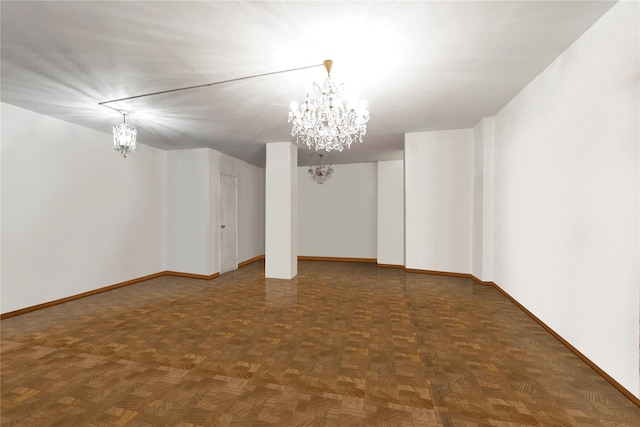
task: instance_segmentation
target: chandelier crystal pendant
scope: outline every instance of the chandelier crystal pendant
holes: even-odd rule
[[[303,142],[311,149],[331,151],[336,150],[342,152],[345,147],[350,148],[351,144],[356,141],[362,143],[363,137],[366,133],[366,126],[369,119],[369,112],[364,105],[359,106],[351,105],[344,106],[343,100],[344,84],[337,85],[331,80],[330,73],[333,61],[327,59],[324,64],[328,74],[327,78],[322,86],[314,82],[311,96],[307,95],[303,104],[299,107],[293,102],[289,113],[288,120],[292,125],[291,135],[296,137],[297,143]]]
[[[135,152],[136,145],[137,131],[134,127],[126,123],[126,113],[122,113],[123,117],[123,123],[113,125],[113,135],[114,149],[121,154],[124,159],[129,155]]]
[[[310,165],[308,172],[312,179],[318,183],[316,184],[322,184],[332,176],[333,170],[331,166],[324,165],[323,160],[323,154],[319,154],[319,160],[317,165],[313,166]]]

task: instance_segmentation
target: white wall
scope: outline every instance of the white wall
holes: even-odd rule
[[[404,163],[401,159],[396,161],[378,161],[377,226],[377,264],[384,264],[404,266]]]
[[[2,239],[2,293],[1,312],[5,313],[81,293],[161,271],[164,267],[165,179],[165,152],[139,144],[137,153],[124,160],[113,149],[111,131],[99,132],[6,104],[1,103],[2,127],[1,131]]]
[[[135,155],[123,159],[113,150],[111,133],[95,131],[3,103],[1,107],[2,116],[0,181],[2,197],[1,214],[1,309],[4,313],[74,295],[166,270],[208,275],[219,271],[217,245],[217,178],[221,171],[238,176],[239,262],[264,253],[264,170],[208,149],[186,150],[165,152],[140,144]]]
[[[210,168],[209,149],[200,149],[167,151],[166,156],[167,167],[166,232],[167,239],[166,264],[166,270],[196,274],[209,275],[219,271],[216,265],[211,263],[210,252],[210,230],[211,224],[210,201],[212,189],[209,180]]]
[[[619,2],[495,116],[494,251],[494,281],[522,304],[631,392],[640,397],[638,350],[640,280],[639,217],[639,60],[638,3]]]
[[[332,177],[321,186],[310,178],[307,167],[298,167],[298,254],[304,256],[349,257],[356,258],[377,258],[377,163],[372,163],[333,165],[334,172]]]
[[[443,271],[461,273],[471,273],[472,249],[473,175],[473,129],[468,129],[405,134],[405,259],[407,268],[414,269]]]
[[[167,151],[167,222],[166,226],[167,240],[167,270],[194,274],[209,275],[220,272],[219,257],[219,177],[221,172],[238,177],[238,261],[241,262],[264,253],[264,169],[207,148],[200,149]]]

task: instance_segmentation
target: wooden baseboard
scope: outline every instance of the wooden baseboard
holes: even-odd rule
[[[440,275],[454,277],[468,278],[481,285],[488,286],[498,286],[494,282],[490,281],[483,281],[472,274],[464,273],[460,273],[441,271],[426,270],[412,269],[404,268],[406,272],[412,273],[425,274]],[[402,268],[402,266],[399,267]]]
[[[438,275],[454,277],[468,278],[472,278],[472,275],[464,273],[459,273],[443,271],[426,270],[406,268],[405,266],[404,270],[409,273],[425,274],[434,275]]]
[[[206,280],[210,280],[220,276],[220,273],[215,273],[211,275],[203,275],[170,271],[160,272],[137,278],[100,288],[78,294],[55,300],[6,313],[0,314],[0,320],[2,320],[23,314],[76,300],[127,286],[143,282],[148,280],[165,276],[173,276]]]
[[[373,258],[360,258],[338,257],[330,257],[308,256],[297,256],[298,261],[312,261],[335,262],[341,262],[364,263],[377,263],[377,259]]]
[[[406,268],[402,265],[392,264],[382,264],[378,263],[377,265],[378,267],[387,268],[395,268],[402,269]]]
[[[160,272],[126,281],[78,294],[48,302],[25,308],[1,314],[0,315],[0,320],[42,309],[61,304],[82,298],[116,289],[148,280],[164,276],[166,272]]]
[[[602,377],[637,406],[640,407],[640,401],[637,397],[618,382],[582,353],[567,341],[563,337],[542,321],[499,286],[492,282],[487,282],[493,286],[515,305],[553,336],[561,343],[577,356],[597,373]]]
[[[471,274],[472,275],[469,275],[472,280],[481,285],[488,286],[497,286],[494,282],[490,281],[483,281],[480,279]]]
[[[220,272],[209,275],[204,275],[172,271],[163,271],[160,272],[119,283],[59,299],[21,309],[1,314],[0,315],[0,320],[31,312],[53,306],[116,289],[126,286],[138,283],[163,276],[172,276],[204,280],[211,280],[220,276]],[[239,268],[262,259],[264,259],[264,255],[260,255],[249,260],[244,261],[238,265]]]
[[[202,280],[210,280],[216,278],[220,276],[220,273],[218,272],[211,275],[204,275],[189,273],[180,272],[172,271],[165,271],[164,270],[163,275],[181,277],[186,278],[190,278]]]
[[[640,400],[632,393],[609,375],[596,364],[583,354],[560,335],[542,321],[494,282],[490,281],[483,281],[471,274],[440,271],[409,269],[405,268],[405,272],[414,273],[438,275],[468,278],[481,285],[488,286],[492,286],[500,292],[508,299],[536,322],[561,343],[578,357],[638,407],[640,407]]]
[[[263,254],[264,255],[259,255],[250,259],[244,261],[239,263],[237,268],[241,268],[246,266],[252,263],[265,259],[265,255]]]

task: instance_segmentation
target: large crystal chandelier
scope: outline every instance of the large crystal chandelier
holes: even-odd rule
[[[366,132],[366,126],[369,119],[369,112],[364,106],[360,107],[349,105],[345,108],[343,101],[344,84],[337,85],[330,79],[330,72],[333,61],[325,60],[324,65],[328,73],[327,78],[322,86],[314,83],[312,96],[307,95],[305,101],[299,108],[294,102],[287,120],[292,124],[292,136],[296,137],[297,143],[304,142],[309,148],[313,147],[317,150],[325,150],[329,152],[333,150],[343,151],[344,147],[350,148],[351,144],[356,141],[361,143]]]
[[[113,124],[113,133],[114,149],[120,153],[125,158],[129,155],[135,152],[136,144],[137,130],[132,126],[126,123],[126,113],[123,113],[123,124]]]
[[[327,166],[323,164],[323,154],[319,154],[319,159],[318,163],[314,166],[310,166],[308,172],[312,179],[318,183],[318,184],[322,184],[332,176],[333,170],[331,165]]]

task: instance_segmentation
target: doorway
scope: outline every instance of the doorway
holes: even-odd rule
[[[238,268],[237,220],[237,177],[224,173],[220,173],[219,188],[219,222],[220,231],[219,248],[220,270],[221,274]]]

